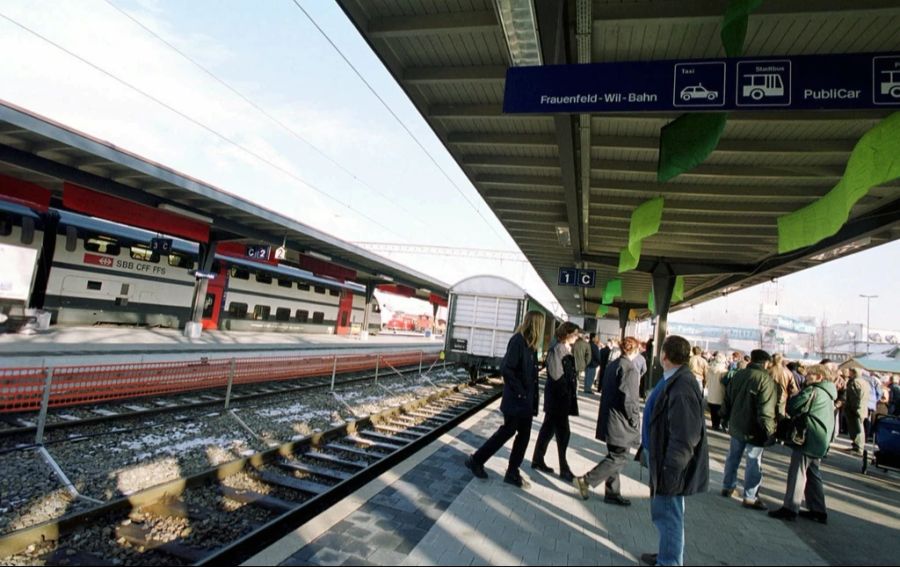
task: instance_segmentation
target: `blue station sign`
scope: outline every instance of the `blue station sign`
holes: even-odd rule
[[[900,108],[900,53],[869,53],[690,60],[643,61],[510,68],[507,72],[504,102],[504,113],[551,113],[673,111],[682,112],[779,109],[818,110]]]

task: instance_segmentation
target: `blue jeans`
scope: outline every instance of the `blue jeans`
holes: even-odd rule
[[[656,495],[651,498],[651,514],[652,520],[659,534],[659,543],[657,561],[656,565],[683,565],[684,537],[684,496],[664,496]]]
[[[592,393],[592,387],[598,368],[589,366],[585,368],[584,393]]]
[[[762,481],[762,475],[761,462],[764,451],[764,447],[752,445],[744,441],[731,437],[730,450],[725,465],[723,489],[734,489],[737,485],[737,474],[742,456],[746,453],[746,465],[745,469],[743,499],[750,501],[755,500]]]

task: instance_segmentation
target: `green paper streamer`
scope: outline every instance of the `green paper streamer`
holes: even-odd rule
[[[623,295],[622,286],[622,279],[615,279],[608,282],[605,288],[603,295],[602,303],[606,305],[612,304],[615,298]]]
[[[672,299],[672,303],[683,301],[684,297],[684,287],[685,283],[684,276],[677,276],[675,282]]]
[[[745,40],[748,27],[749,15],[762,4],[762,0],[731,0],[727,6],[722,25],[721,38],[727,57],[738,57],[742,55]]]
[[[658,232],[664,206],[664,200],[661,196],[642,203],[632,214],[629,232],[628,245],[620,252],[619,273],[631,270],[637,267],[641,254],[642,240]]]
[[[855,145],[842,178],[831,191],[819,200],[795,212],[778,218],[779,253],[784,253],[809,246],[837,233],[848,220],[852,207],[874,187],[900,177],[900,112],[896,112],[883,120],[864,135]]]
[[[704,113],[684,114],[661,129],[661,133],[657,176],[658,182],[663,183],[699,165],[714,151],[725,128],[728,113],[722,112]]]
[[[597,317],[605,317],[609,312],[609,306],[604,305],[600,305],[597,310],[596,313]]]
[[[656,312],[655,299],[653,291],[651,290],[648,295],[648,308],[652,315],[656,315]]]

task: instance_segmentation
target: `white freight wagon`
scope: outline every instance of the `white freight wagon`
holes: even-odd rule
[[[546,348],[550,335],[555,327],[553,315],[531,297],[518,285],[504,278],[484,275],[467,278],[450,287],[448,327],[445,337],[445,356],[448,361],[463,363],[468,367],[472,380],[476,381],[482,369],[498,370],[505,354],[508,342],[523,319],[528,310],[539,310],[545,313],[545,340],[542,347]]]

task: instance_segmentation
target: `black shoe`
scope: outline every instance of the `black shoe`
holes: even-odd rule
[[[619,494],[614,494],[612,495],[604,495],[604,502],[606,503],[613,504],[621,506],[631,506],[631,501],[625,498]]]
[[[768,510],[768,506],[759,498],[752,500],[748,500],[744,499],[742,502],[742,507],[755,510],[761,510],[763,511]]]
[[[827,524],[827,513],[818,512],[802,510],[798,514],[799,516],[810,520],[815,521],[821,524]]]
[[[465,466],[472,472],[474,476],[480,479],[487,479],[488,476],[483,466],[474,462],[473,458],[470,455],[465,462]]]
[[[553,469],[542,462],[531,462],[531,468],[540,472],[550,474],[554,474],[554,469]]]
[[[782,507],[776,510],[768,512],[768,516],[772,518],[785,520],[788,521],[795,521],[798,514],[790,510]]]
[[[504,482],[525,490],[528,490],[531,486],[530,482],[529,482],[519,475],[515,476],[507,475],[504,478]]]
[[[735,491],[735,489],[734,488],[728,489],[727,488],[721,490],[721,494],[723,497],[730,498],[732,497]]]
[[[646,554],[641,554],[640,559],[641,563],[645,565],[655,566],[657,563],[658,554],[644,553]]]
[[[575,475],[568,469],[566,469],[561,471],[559,476],[563,480],[568,482],[572,482],[575,478]]]

